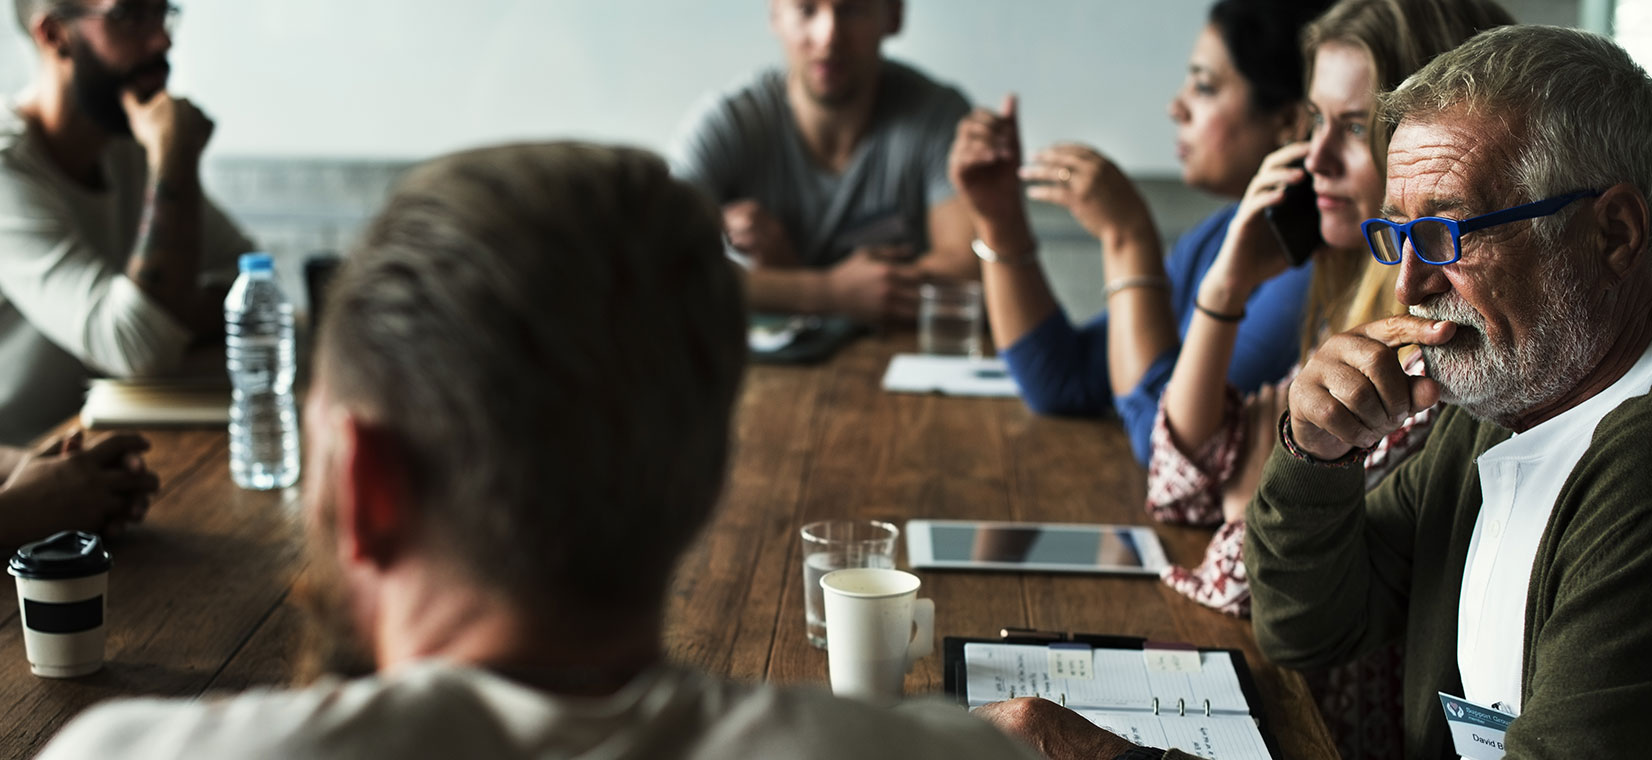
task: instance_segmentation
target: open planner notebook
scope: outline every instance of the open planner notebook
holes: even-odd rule
[[[1037,696],[1061,703],[1103,727],[1135,743],[1156,748],[1174,748],[1211,760],[1268,760],[1272,757],[1246,693],[1254,694],[1242,656],[1230,650],[1159,649],[1132,639],[1122,646],[1101,646],[1080,642],[1026,644],[946,639],[949,671],[949,688],[971,707],[1017,697]]]

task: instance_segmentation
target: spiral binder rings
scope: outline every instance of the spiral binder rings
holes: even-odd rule
[[[1140,745],[1166,749],[1173,747],[1199,756],[1259,760],[1270,760],[1278,754],[1274,740],[1266,729],[1261,703],[1242,652],[1228,649],[1197,649],[1183,645],[1170,645],[1170,655],[1156,656],[1161,650],[1139,638],[1096,635],[1058,635],[1008,631],[999,639],[946,638],[943,645],[945,692],[969,707],[1017,697],[1042,697],[1068,707],[1091,721]]]
[[[1187,700],[1179,698],[1177,701],[1177,712],[1178,716],[1186,716]],[[1207,717],[1212,715],[1212,707],[1209,699],[1200,700],[1203,706],[1203,715]],[[1160,715],[1160,710],[1161,706],[1159,697],[1153,697],[1151,710],[1153,715]],[[1066,706],[1064,693],[1062,704]]]

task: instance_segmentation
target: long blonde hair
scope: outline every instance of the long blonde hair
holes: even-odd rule
[[[1482,30],[1516,23],[1513,17],[1493,0],[1342,0],[1304,30],[1303,50],[1309,83],[1314,75],[1314,59],[1318,48],[1331,43],[1345,44],[1367,53],[1372,67],[1374,87],[1378,93],[1390,91],[1438,55],[1452,49]],[[1301,337],[1303,358],[1327,335],[1403,311],[1394,294],[1398,267],[1381,265],[1363,249],[1355,251],[1335,251],[1316,257]],[[1387,129],[1369,128],[1373,158],[1380,176],[1386,176]]]

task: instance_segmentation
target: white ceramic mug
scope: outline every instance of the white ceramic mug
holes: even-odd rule
[[[819,580],[824,594],[830,680],[833,692],[837,695],[877,699],[900,697],[905,676],[914,661],[933,652],[934,605],[932,600],[916,598],[921,582],[917,575],[894,569],[858,568],[832,571]]]

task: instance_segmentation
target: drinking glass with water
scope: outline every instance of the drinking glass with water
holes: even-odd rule
[[[935,281],[920,286],[918,318],[919,332],[919,351],[923,354],[968,356],[974,358],[982,357],[982,338],[983,304],[981,283],[961,281]]]
[[[807,633],[810,643],[818,648],[825,648],[827,641],[823,595],[819,580],[825,574],[837,569],[866,567],[877,568],[893,568],[899,528],[887,522],[868,520],[827,520],[808,524],[801,529],[802,543],[804,593]]]

